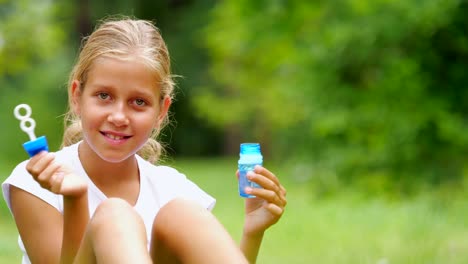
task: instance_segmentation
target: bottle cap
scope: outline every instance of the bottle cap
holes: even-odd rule
[[[45,136],[40,136],[42,137],[37,138],[34,140],[26,142],[23,145],[23,147],[26,151],[30,157],[32,157],[42,151],[48,151],[48,145],[47,140]]]
[[[260,145],[259,143],[241,143],[240,146],[240,155],[251,154],[261,154]]]

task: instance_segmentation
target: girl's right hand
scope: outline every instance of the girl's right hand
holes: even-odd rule
[[[26,167],[26,169],[40,185],[42,187],[56,194],[67,196],[79,197],[87,192],[87,183],[85,179],[75,174],[72,169],[65,165],[57,163],[55,160],[55,154],[53,153],[43,151],[31,158]]]

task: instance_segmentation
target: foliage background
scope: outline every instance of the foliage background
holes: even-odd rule
[[[232,125],[240,126],[241,135],[261,138],[275,150],[272,155],[281,160],[301,160],[308,169],[304,176],[321,183],[320,187],[328,189],[339,183],[360,182],[369,189],[395,188],[404,192],[413,190],[413,183],[433,185],[460,180],[466,169],[468,138],[467,128],[468,100],[467,79],[465,72],[467,65],[467,43],[466,1],[350,1],[222,1],[213,11],[215,21],[208,25],[205,32],[207,46],[213,62],[210,71],[212,79],[194,100],[199,114],[220,127]],[[223,110],[227,104],[231,106],[228,115]]]

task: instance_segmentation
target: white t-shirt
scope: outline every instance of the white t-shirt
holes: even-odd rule
[[[134,208],[138,214],[142,217],[147,231],[148,244],[150,240],[153,221],[160,208],[174,198],[179,197],[195,201],[211,211],[215,204],[215,199],[203,191],[196,185],[185,177],[185,175],[170,167],[164,166],[156,166],[146,161],[137,155],[137,160],[140,173],[140,190],[138,198]],[[63,200],[62,195],[55,194],[41,187],[32,177],[25,168],[27,160],[16,166],[12,173],[2,184],[3,196],[11,211],[10,197],[9,193],[11,185],[24,190],[36,196],[56,208],[59,212],[63,213]],[[99,190],[86,174],[78,156],[78,147],[79,143],[64,148],[56,153],[56,161],[68,165],[80,176],[84,177],[88,182],[88,203],[91,217],[98,205],[107,198],[101,190]],[[18,240],[20,248],[23,253],[23,264],[30,262],[23,243],[20,236]]]

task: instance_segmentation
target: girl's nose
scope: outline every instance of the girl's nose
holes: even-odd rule
[[[118,105],[116,108],[115,106],[113,110],[108,116],[108,121],[112,123],[116,126],[118,127],[123,126],[125,126],[129,124],[129,120],[127,115],[125,111],[124,105]]]

